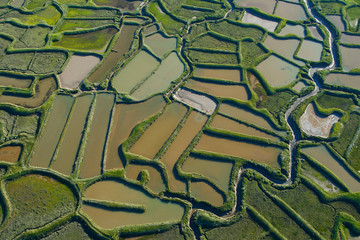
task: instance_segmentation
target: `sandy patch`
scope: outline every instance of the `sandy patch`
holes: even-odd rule
[[[324,117],[318,116],[318,115],[315,111],[313,104],[314,103],[310,103],[307,107],[304,113],[300,118],[300,126],[303,131],[307,134],[311,136],[316,136],[325,138],[329,137],[330,132],[334,123],[336,123],[339,119],[338,115],[333,114],[329,115],[330,116]]]
[[[81,82],[100,61],[101,60],[97,57],[93,56],[85,56],[73,55],[67,65],[66,69],[59,75],[61,88],[74,89],[78,87]]]
[[[217,106],[215,102],[209,98],[203,95],[197,94],[194,93],[183,89],[180,89],[173,95],[174,99],[175,99],[187,105],[196,109],[201,112],[206,113],[204,114],[210,115],[215,111],[216,107]]]

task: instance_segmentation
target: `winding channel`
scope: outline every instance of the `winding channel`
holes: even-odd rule
[[[299,98],[289,107],[285,113],[286,122],[291,132],[292,136],[288,149],[290,154],[289,169],[289,174],[286,181],[281,183],[275,183],[275,185],[282,186],[287,186],[291,185],[293,181],[292,176],[293,166],[295,153],[295,149],[299,142],[299,137],[296,131],[296,126],[291,122],[290,117],[291,115],[300,104],[307,100],[307,99],[316,95],[320,92],[321,87],[318,81],[314,78],[314,74],[318,71],[323,70],[333,70],[336,66],[334,55],[334,46],[335,46],[333,34],[334,34],[329,28],[329,23],[323,19],[324,18],[313,9],[313,5],[310,0],[304,0],[305,5],[307,10],[311,17],[315,19],[317,23],[322,25],[325,27],[328,34],[328,41],[330,53],[332,61],[328,66],[324,67],[311,67],[308,72],[308,76],[314,83],[314,89],[308,94]],[[237,190],[239,182],[240,182],[242,173],[244,173],[246,169],[252,169],[250,168],[240,168],[237,176],[235,180],[234,189],[234,205],[232,209],[226,215],[217,217],[225,220],[232,217],[236,213],[237,205]],[[189,218],[189,224],[190,222],[191,216],[194,212],[199,211],[205,211],[201,209],[192,209]],[[224,15],[227,16],[232,9]],[[268,177],[262,175],[266,178]]]

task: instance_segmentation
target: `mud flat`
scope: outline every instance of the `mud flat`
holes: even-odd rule
[[[97,66],[100,61],[101,60],[97,57],[93,56],[85,56],[73,55],[70,59],[67,66],[63,72],[59,75],[61,88],[74,89],[76,89],[84,78],[86,78],[91,71],[95,66]]]
[[[339,120],[339,116],[332,114],[326,117],[319,116],[318,114],[315,110],[313,103],[308,105],[304,113],[300,118],[300,126],[303,131],[307,134],[311,136],[316,136],[325,138],[329,138],[330,132],[334,124],[335,123]]]
[[[178,89],[173,96],[175,99],[198,110],[199,111],[204,113],[208,115],[210,115],[215,111],[217,104],[212,100],[204,95],[196,94],[187,90],[183,89]]]
[[[21,153],[22,149],[22,147],[20,146],[7,146],[0,148],[0,161],[3,161],[13,163],[17,162]]]

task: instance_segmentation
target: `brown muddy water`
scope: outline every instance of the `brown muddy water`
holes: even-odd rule
[[[35,108],[40,106],[47,101],[50,96],[57,88],[58,87],[56,79],[53,77],[48,77],[39,81],[35,87],[35,93],[33,96],[29,97],[22,97],[7,95],[1,95],[0,98],[0,102],[5,102],[10,103],[21,106],[27,108]]]
[[[33,79],[31,78],[22,77],[14,75],[4,75],[0,74],[0,86],[9,87],[20,88],[25,89],[30,87],[32,82],[33,82]]]
[[[205,134],[203,134],[195,148],[199,150],[211,152],[234,156],[255,162],[269,165],[269,166],[277,168],[279,167],[278,158],[279,154],[283,151],[283,149],[276,147],[265,146],[254,144],[250,142],[246,142],[242,140],[235,140],[224,138],[217,137]]]
[[[179,103],[172,103],[168,105],[163,114],[156,119],[154,123],[149,127],[136,143],[131,147],[130,152],[147,157],[147,158],[152,159],[154,158],[156,154],[167,140],[178,125],[185,115],[188,109],[183,105]]]
[[[42,127],[40,135],[37,141],[34,146],[33,150],[33,154],[30,160],[30,165],[38,167],[42,167],[47,168],[49,165],[60,139],[62,133],[65,126],[73,104],[74,100],[73,96],[67,95],[57,95],[55,98],[51,109],[46,117],[46,121]]]
[[[140,205],[146,207],[145,213],[140,213],[118,210],[113,210],[91,206],[83,203],[81,210],[93,220],[95,224],[104,229],[110,229],[118,227],[134,225],[153,224],[162,223],[167,221],[176,222],[180,222],[186,209],[180,204],[157,199],[158,198],[153,198],[139,189],[126,185],[126,184],[111,180],[104,180],[91,185],[85,192],[84,196],[89,199],[94,199],[107,201],[111,201],[119,203],[124,203]]]
[[[221,68],[223,69],[214,68],[210,68],[199,67],[195,68],[194,73],[193,72],[194,77],[217,79],[228,81],[239,82],[241,81],[241,71],[238,69],[227,69]]]
[[[115,104],[112,122],[112,127],[110,131],[110,136],[107,145],[107,149],[105,159],[105,168],[110,169],[123,168],[123,164],[120,158],[119,153],[119,148],[121,144],[125,141],[130,134],[133,128],[139,123],[143,121],[153,115],[161,111],[161,109],[165,106],[166,102],[162,96],[156,96],[144,102],[133,104]]]
[[[83,136],[83,132],[86,125],[86,121],[94,96],[93,94],[88,94],[76,98],[75,102],[68,120],[65,133],[63,133],[62,140],[57,150],[57,156],[54,163],[53,161],[51,168],[66,175],[70,175],[72,172],[74,163],[77,158],[78,150],[79,152],[81,140]]]
[[[206,93],[207,94],[217,97],[239,99],[237,100],[245,101],[249,100],[249,97],[245,86],[243,85],[228,85],[216,83],[198,81],[193,79],[188,79],[185,86],[194,90]]]
[[[138,26],[134,25],[130,25],[124,24],[120,30],[120,34],[113,47],[111,51],[107,56],[101,63],[99,67],[89,76],[88,81],[94,83],[98,83],[105,79],[108,76],[118,63],[130,49],[131,45],[133,41],[134,34]]]
[[[359,78],[360,80],[360,75],[349,75],[351,74],[333,72],[333,73],[328,74],[325,78],[325,82],[328,84],[335,85],[343,86],[353,88],[360,90],[360,83]]]
[[[256,129],[256,128],[251,127],[239,122],[233,120],[227,117],[220,115],[216,115],[212,121],[210,126],[214,128],[226,130],[241,134],[263,138],[269,139],[275,141],[280,141],[280,138],[266,133]]]
[[[103,158],[105,146],[105,143],[108,132],[110,122],[111,112],[112,111],[115,99],[115,95],[107,93],[98,93],[95,98],[95,109],[93,117],[90,126],[89,132],[87,136],[85,149],[84,154],[81,165],[81,171],[79,177],[82,178],[87,178],[97,176],[101,174],[101,166]]]
[[[150,165],[144,165],[140,164],[130,163],[125,168],[126,172],[125,177],[136,181],[140,172],[144,170],[148,171],[149,175],[149,180],[146,184],[147,187],[153,192],[157,194],[161,192],[166,190],[166,186],[159,170],[149,164]]]
[[[0,148],[0,161],[6,161],[4,162],[14,163],[18,161],[22,150],[22,147],[20,146],[6,146]]]
[[[184,152],[194,138],[202,128],[207,120],[207,118],[205,115],[195,111],[192,111],[189,116],[185,123],[170,146],[160,160],[160,161],[164,163],[166,167],[169,180],[169,187],[171,191],[178,192],[185,192],[186,188],[185,182],[178,180],[174,175],[173,168],[174,170],[175,165],[183,152]]]
[[[197,182],[191,182],[191,196],[195,197],[197,200],[207,202],[217,207],[223,206],[224,200],[221,194],[217,192],[214,188],[205,182],[199,181],[195,181]]]
[[[200,174],[206,178],[212,181],[221,189],[226,192],[228,191],[229,187],[231,174],[233,163],[231,162],[220,161],[195,157],[190,156],[186,159],[184,163],[180,169],[186,173],[195,173]]]

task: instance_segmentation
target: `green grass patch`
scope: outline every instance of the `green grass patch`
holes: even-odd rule
[[[88,18],[114,18],[118,15],[118,11],[114,9],[104,9],[84,8],[74,7],[70,7],[68,8],[67,17],[74,17],[78,18],[81,17]]]
[[[162,0],[162,1],[167,9],[170,11],[172,11],[180,7],[181,4],[183,4],[184,0]]]
[[[201,34],[207,31],[206,28],[206,27],[205,23],[201,23],[196,25],[195,25],[191,27],[190,32],[187,37],[188,40],[191,41],[196,37]]]
[[[209,34],[203,35],[199,37],[191,43],[190,42],[190,47],[200,48],[204,48],[211,49],[229,51],[236,52],[237,50],[238,45],[237,43],[221,40],[215,37],[208,33]]]
[[[259,187],[256,181],[250,181],[246,188],[245,202],[253,207],[277,229],[286,237],[289,239],[310,239],[310,236],[305,233],[300,227],[272,201]]]
[[[147,236],[145,236],[138,239],[141,240],[170,240],[168,239],[175,240],[183,240],[185,239],[181,233],[180,234],[180,230],[178,226],[177,226],[165,232],[151,235]]]
[[[190,19],[194,17],[198,17],[196,18],[207,16],[215,13],[211,12],[212,11],[197,11],[183,7],[181,7],[172,12],[174,15],[188,19]]]
[[[353,99],[348,96],[347,97],[343,96],[340,96],[326,92],[316,100],[319,105],[323,108],[336,108],[340,109],[344,111],[348,111],[351,106],[355,104],[353,100]]]
[[[151,2],[148,8],[148,9],[162,25],[166,32],[170,35],[179,34],[184,26],[184,24],[180,22],[177,21],[170,16],[163,12],[157,2]]]
[[[0,59],[0,69],[13,71],[18,72],[27,72],[30,62],[34,55],[34,52],[26,52],[22,53],[16,53],[8,54],[4,56]]]
[[[348,121],[345,125],[344,123],[344,128],[342,133],[338,139],[330,143],[331,147],[333,147],[335,151],[339,153],[341,156],[345,156],[345,153],[348,146],[352,140],[356,132],[360,122],[360,115],[355,113],[351,113]]]
[[[311,239],[300,227],[273,202],[259,187],[256,181],[250,181],[246,188],[246,195],[245,200],[248,204],[252,206],[261,214],[276,228],[285,236],[289,239]]]
[[[92,239],[89,235],[85,230],[84,226],[80,223],[75,221],[63,226],[63,227],[44,238],[41,239],[44,240],[49,240],[68,239],[73,239],[90,240]]]
[[[57,2],[59,2],[61,4],[72,4],[81,5],[85,5],[87,4],[87,0],[57,0]]]
[[[221,34],[228,36],[237,40],[240,40],[246,38],[252,38],[256,41],[260,40],[264,33],[264,31],[254,27],[244,26],[240,24],[237,24],[229,22],[225,20],[224,21],[216,22],[210,24],[210,29]]]
[[[29,70],[35,73],[36,74],[41,74],[56,73],[60,72],[61,69],[65,62],[67,58],[67,54],[63,52],[37,52],[36,54]]]
[[[261,56],[265,54],[266,52],[254,42],[250,41],[244,41],[240,43],[241,55],[241,62],[243,66],[248,67],[252,66],[257,62],[256,59]]]
[[[319,4],[322,12],[325,14],[341,14],[341,8],[347,5],[341,2],[331,1],[321,1]]]
[[[27,29],[25,33],[23,34],[19,40],[15,42],[14,47],[15,48],[23,48],[21,47],[30,48],[40,48],[44,46],[45,46],[47,39],[46,37],[51,30],[51,28],[47,27],[35,26],[37,27],[32,27]]]
[[[345,17],[349,24],[350,26],[350,30],[353,31],[358,31],[359,27],[360,11],[360,7],[358,6],[353,6],[355,7],[351,7],[346,10],[346,17]],[[356,22],[355,26],[352,25],[354,24],[350,24],[352,22]]]
[[[37,8],[40,8],[44,6],[46,2],[50,1],[48,0],[26,0],[23,5],[24,6],[29,10],[33,10]]]
[[[0,23],[0,32],[13,36],[16,39],[18,39],[25,33],[26,29],[27,28],[21,27],[19,27],[14,25],[10,23]]]
[[[37,133],[39,117],[36,115],[32,115],[30,116],[19,116],[17,117],[12,131],[12,135],[15,137],[19,136],[21,134],[27,134],[35,137],[36,131]]]
[[[297,96],[291,92],[289,91],[281,91],[269,96],[264,96],[262,100],[257,105],[258,108],[266,108],[272,115],[278,119],[280,118],[280,114],[285,112],[292,102]]]
[[[359,171],[360,169],[360,136],[358,136],[347,157],[347,161],[350,165],[352,167],[357,171]]]
[[[114,25],[116,21],[112,20],[96,20],[92,19],[76,20],[71,20],[67,19],[63,21],[62,24],[58,26],[56,32],[71,31],[82,29],[90,29],[108,25]]]
[[[296,188],[287,190],[283,190],[279,191],[269,187],[267,189],[278,197],[279,197],[283,200],[301,216],[305,220],[311,225],[326,239],[331,239],[332,229],[334,225],[336,217],[336,213],[334,209],[330,206],[321,202],[320,201],[316,194],[304,185],[300,183]],[[298,197],[301,196],[301,198]]]
[[[13,11],[7,14],[6,13],[6,18],[16,18],[21,22],[28,25],[35,25],[41,23],[45,23],[49,25],[54,26],[59,19],[60,19],[61,15],[60,12],[53,6],[51,5],[46,8],[36,12],[37,13],[22,13],[18,11]]]
[[[102,50],[106,45],[112,37],[118,30],[114,27],[110,27],[104,29],[91,32],[84,33],[78,34],[64,34],[60,40],[59,41],[55,41],[51,44],[54,46],[72,49],[79,50]]]
[[[12,218],[2,230],[0,234],[0,239],[12,239],[26,229],[32,229],[40,227],[56,219],[74,211],[77,204],[77,200],[70,188],[56,180],[55,179],[37,174],[29,174],[10,181],[6,185],[6,191],[9,197],[12,206],[14,210],[11,214]]]
[[[217,10],[222,8],[222,4],[220,3],[207,1],[195,0],[185,0],[185,4],[198,7],[208,8],[210,9]]]
[[[193,63],[203,63],[222,64],[226,64],[235,65],[239,63],[238,60],[238,55],[234,53],[224,53],[212,52],[197,50],[189,50],[188,56]]]
[[[206,239],[210,240],[225,239],[232,240],[236,240],[240,239],[244,240],[263,239],[268,233],[255,221],[250,217],[248,213],[244,213],[246,214],[236,222],[230,226],[220,227],[209,230],[205,232]]]

